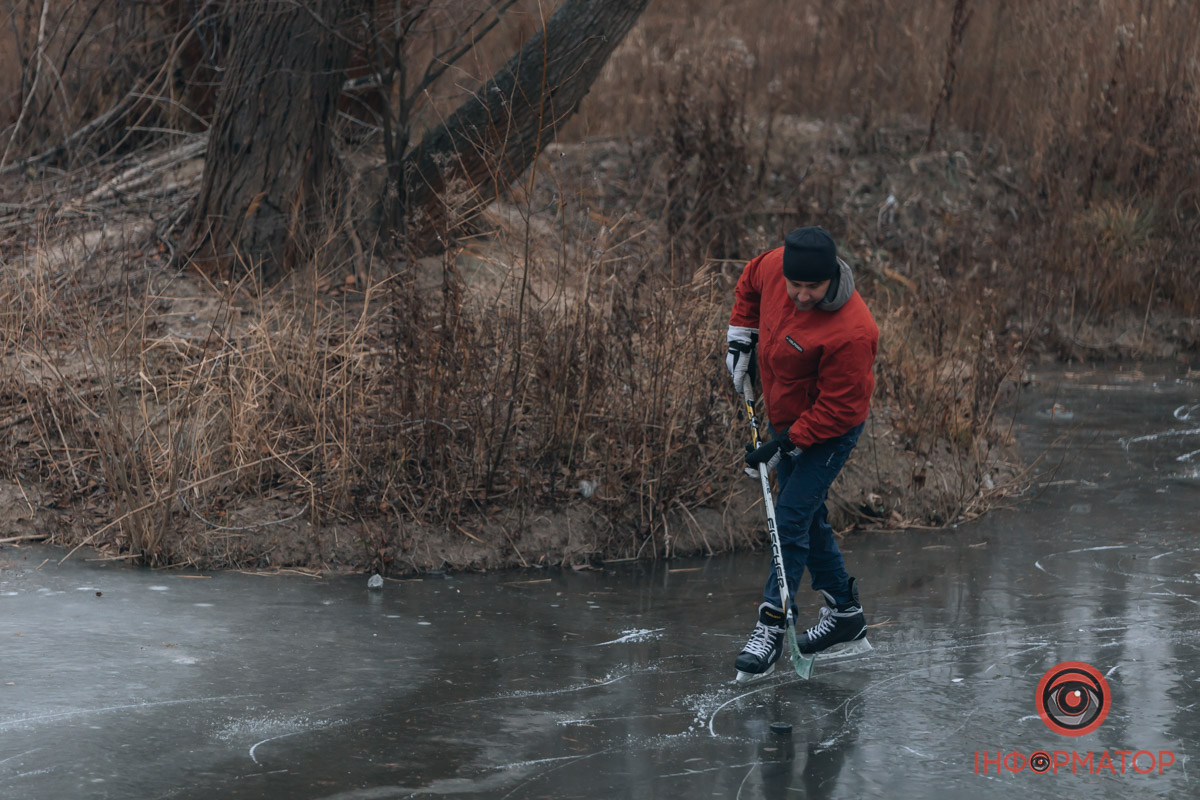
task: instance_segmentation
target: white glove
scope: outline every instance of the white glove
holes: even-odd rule
[[[726,366],[731,375],[735,391],[739,394],[745,395],[745,384],[756,356],[755,351],[758,338],[758,329],[748,328],[730,325],[728,329],[727,337],[728,349],[726,360]]]

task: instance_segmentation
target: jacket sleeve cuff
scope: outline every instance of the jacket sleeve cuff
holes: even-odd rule
[[[793,433],[792,429],[797,427],[793,424],[786,433],[786,437],[791,446],[802,451],[812,446],[816,442],[810,441],[799,441],[802,437],[800,430]]]
[[[727,334],[727,341],[732,342],[736,341],[746,344],[753,344],[757,342],[758,336],[758,328],[753,328],[730,325]]]

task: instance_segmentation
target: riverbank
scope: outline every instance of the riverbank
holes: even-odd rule
[[[782,118],[764,142],[762,179],[727,187],[743,206],[735,229],[693,207],[680,219],[663,189],[671,164],[652,140],[551,146],[526,193],[496,204],[444,256],[411,261],[394,252],[361,275],[350,261],[315,264],[281,286],[227,285],[170,267],[171,226],[155,213],[164,198],[110,208],[85,231],[65,219],[89,186],[80,175],[50,186],[60,221],[17,230],[5,247],[1,450],[4,506],[0,537],[41,536],[62,547],[95,546],[111,556],[157,565],[372,570],[392,574],[662,558],[754,548],[763,543],[756,489],[739,468],[745,426],[733,405],[722,363],[724,327],[735,281],[746,258],[777,244],[785,220],[824,224],[834,232],[882,331],[874,410],[865,435],[830,499],[838,529],[937,526],[969,518],[1019,491],[1025,476],[1001,408],[1023,384],[1026,364],[1046,357],[1192,357],[1199,336],[1196,323],[1158,306],[1102,318],[1081,307],[1065,316],[1057,296],[1034,303],[1004,292],[1003,236],[1016,233],[1017,178],[989,163],[986,148],[922,152],[911,130],[880,131],[864,149],[849,126]],[[186,203],[201,171],[195,152],[175,163],[171,204]],[[811,189],[797,207],[791,192],[798,162]],[[377,174],[361,175],[368,197]]]

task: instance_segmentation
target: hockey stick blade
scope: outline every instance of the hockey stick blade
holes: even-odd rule
[[[807,680],[811,677],[814,659],[810,656],[803,655],[799,650],[794,626],[789,626],[787,632],[786,636],[793,666],[797,676],[802,679]]]

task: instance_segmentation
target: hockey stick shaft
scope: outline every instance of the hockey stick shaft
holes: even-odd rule
[[[799,651],[795,630],[795,621],[793,616],[791,597],[788,587],[777,526],[773,498],[769,482],[768,471],[765,465],[759,465],[757,471],[760,478],[773,563],[777,578],[781,601],[786,615],[786,636],[793,665],[798,676],[805,679],[811,675],[812,658],[802,655]],[[758,419],[754,407],[753,389],[748,382],[745,387],[744,402],[745,411],[751,428],[751,445],[756,448],[762,443]]]
[[[769,483],[768,472],[761,464],[756,470],[760,478],[769,537],[772,550],[772,557],[778,580],[781,602],[786,613],[789,627],[793,625],[790,597],[783,562],[774,509],[773,498]],[[745,411],[751,428],[751,444],[755,449],[762,444],[758,419],[754,409],[754,400],[753,389],[747,385],[744,400]]]

